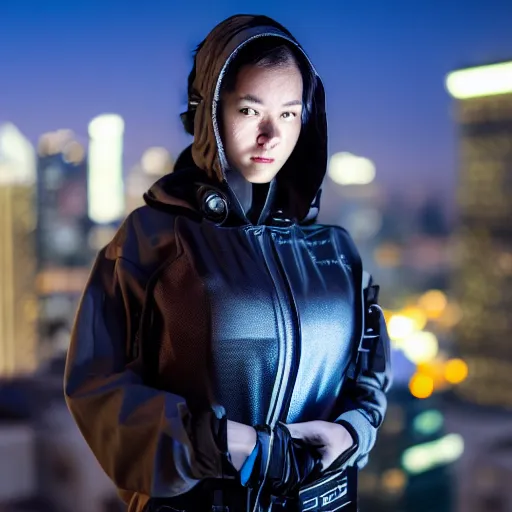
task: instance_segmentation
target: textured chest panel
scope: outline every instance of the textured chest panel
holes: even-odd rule
[[[259,249],[259,231],[249,234],[241,229],[221,229],[209,223],[199,224],[183,219],[175,226],[176,256],[163,264],[153,277],[148,288],[148,303],[144,316],[144,358],[152,384],[185,397],[188,403],[202,408],[206,403],[219,403],[226,408],[231,419],[242,421],[259,420],[268,407],[276,370],[277,348],[276,342],[275,297],[271,280]]]
[[[350,248],[345,245],[337,230],[332,228],[324,228],[312,232],[280,233],[275,236],[280,259],[287,262],[284,271],[291,290],[300,330],[300,335],[296,343],[296,350],[301,354],[286,421],[304,421],[327,417],[332,409],[342,383],[342,377],[352,354],[354,337],[358,336],[355,301],[359,294],[355,293],[353,268],[356,263],[352,259]]]
[[[230,418],[250,424],[265,421],[278,381],[295,376],[283,374],[282,351],[284,331],[283,315],[294,319],[297,328],[290,339],[298,366],[294,369],[297,379],[290,406],[292,415],[299,416],[312,408],[316,411],[327,408],[331,402],[333,376],[342,371],[344,352],[353,323],[347,304],[353,302],[350,270],[328,230],[307,236],[298,227],[291,230],[255,227],[222,229],[208,223],[199,224],[186,220],[176,225],[177,257],[163,266],[154,286],[153,336],[157,336],[153,367],[157,369],[160,385],[200,404],[215,402],[224,406]]]
[[[209,363],[209,375],[212,392],[216,401],[225,407],[229,417],[236,421],[250,423],[263,422],[271,400],[272,390],[278,368],[278,328],[276,296],[273,283],[261,251],[262,237],[267,236],[263,229],[222,229],[206,223],[199,225],[183,225],[179,231],[180,240],[189,247],[189,255],[203,284],[208,304],[208,321],[210,332],[209,346],[211,351]]]

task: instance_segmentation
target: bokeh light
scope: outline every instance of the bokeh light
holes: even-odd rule
[[[414,374],[409,383],[409,388],[413,396],[420,399],[425,399],[431,396],[434,390],[434,382],[432,377],[418,373]]]
[[[370,160],[366,158],[357,156],[348,152],[340,152],[332,155],[329,162],[328,173],[329,177],[336,183],[340,185],[363,185],[370,184],[375,178],[376,173],[374,163]]]
[[[399,342],[412,334],[415,330],[415,325],[414,320],[406,316],[400,314],[396,314],[391,317],[388,324],[388,332],[391,339],[395,341]]]
[[[396,468],[386,470],[382,475],[382,479],[381,480],[384,490],[391,494],[397,494],[403,492],[407,482],[407,476],[403,470]]]
[[[469,69],[458,70],[449,74],[446,79],[446,87],[449,93],[454,97],[460,99],[464,99],[503,94],[508,92],[512,92],[512,62],[506,62],[476,67]]]
[[[419,307],[413,306],[408,306],[401,311],[401,314],[407,317],[413,321],[416,330],[420,330],[424,329],[427,323],[427,316],[424,310]]]
[[[418,303],[420,307],[424,310],[428,318],[434,319],[439,318],[445,309],[448,303],[446,295],[442,291],[438,290],[429,290],[419,298]]]
[[[144,173],[154,176],[161,176],[170,171],[171,165],[171,159],[168,149],[161,147],[149,147],[144,153],[141,159],[141,166]]]
[[[399,266],[402,260],[402,250],[397,244],[389,243],[384,243],[375,249],[374,254],[374,259],[378,265],[384,268],[394,268]]]
[[[402,463],[404,468],[411,474],[418,474],[432,469],[437,466],[455,461],[461,456],[464,451],[464,441],[461,435],[453,433],[454,434],[448,434],[438,440],[410,447],[404,453],[402,457]]]
[[[413,363],[418,364],[430,361],[435,358],[439,350],[439,343],[437,338],[433,333],[425,331],[418,331],[412,333],[403,340],[401,344],[401,347],[406,357]]]
[[[434,434],[442,429],[444,423],[444,419],[443,415],[440,411],[431,409],[433,410],[428,410],[421,413],[414,419],[413,426],[414,430],[419,433],[423,435],[429,436]]]
[[[452,384],[458,384],[465,380],[468,375],[468,366],[463,360],[459,359],[452,359],[447,361],[445,365],[445,377],[448,382]]]
[[[85,155],[85,148],[78,142],[73,140],[64,146],[63,151],[62,149],[64,161],[72,164],[77,165],[84,161]]]

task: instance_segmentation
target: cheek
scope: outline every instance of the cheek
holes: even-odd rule
[[[251,129],[248,122],[245,120],[242,119],[238,120],[232,120],[226,128],[225,135],[226,133],[226,145],[232,153],[237,153],[243,152],[247,148],[251,146]]]
[[[301,129],[301,124],[299,123],[297,124],[288,128],[290,128],[287,134],[286,141],[287,139],[286,149],[287,147],[288,154],[291,154],[295,147],[298,141],[300,135]]]

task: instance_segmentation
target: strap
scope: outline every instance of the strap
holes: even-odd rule
[[[367,272],[363,270],[364,304],[364,333],[360,343],[346,373],[347,377],[356,381],[360,373],[371,370],[378,371],[385,371],[381,364],[376,365],[374,364],[381,361],[379,357],[378,361],[374,358],[380,339],[380,318],[382,314],[382,310],[378,304],[378,299],[380,287],[374,284],[371,275]]]

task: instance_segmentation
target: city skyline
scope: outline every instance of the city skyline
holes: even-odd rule
[[[335,181],[326,180],[319,222],[342,225],[352,236],[366,270],[375,277],[391,343],[392,388],[388,396],[388,409],[368,464],[360,474],[359,487],[362,509],[382,511],[493,512],[512,510],[511,415],[509,346],[512,267],[511,215],[512,91],[494,96],[480,70],[463,70],[447,92],[444,79],[452,70],[504,61],[512,63],[511,0],[424,2],[370,0],[352,5],[343,0],[322,2],[322,11],[299,4],[260,6],[254,2],[215,4],[215,14],[207,15],[207,2],[175,6],[168,0],[149,0],[144,6],[113,0],[45,1],[21,0],[0,6],[0,240],[0,333],[0,463],[0,473],[7,475],[0,487],[0,509],[118,512],[126,508],[69,414],[61,386],[76,311],[96,254],[111,241],[120,221],[144,203],[142,193],[161,175],[171,170],[171,160],[191,139],[184,134],[178,117],[185,107],[185,88],[193,48],[217,22],[238,11],[263,12],[286,25],[306,48],[326,84],[331,154]],[[492,86],[509,83],[491,72]]]
[[[191,66],[191,51],[220,19],[238,12],[261,12],[275,18],[289,28],[304,45],[326,84],[330,142],[330,152],[347,151],[373,159],[377,168],[377,179],[393,190],[415,193],[419,187],[440,193],[445,200],[453,197],[457,164],[456,127],[452,117],[453,103],[444,87],[445,74],[456,68],[512,58],[512,37],[507,22],[512,16],[512,4],[501,0],[486,4],[466,1],[463,12],[455,0],[444,2],[442,6],[411,5],[402,1],[386,2],[370,1],[356,5],[326,1],[321,12],[306,6],[267,6],[263,9],[255,2],[247,2],[241,7],[234,2],[224,2],[216,8],[215,14],[206,14],[206,2],[198,1],[193,6],[173,5],[155,0],[146,3],[144,8],[112,0],[104,4],[97,1],[68,3],[54,0],[42,5],[32,1],[3,6],[0,27],[0,59],[6,72],[0,83],[0,120],[13,122],[35,144],[42,133],[62,128],[72,129],[85,143],[88,122],[97,115],[107,112],[119,113],[126,121],[124,162],[126,171],[137,162],[146,148],[154,145],[167,147],[174,156],[190,141],[180,126],[179,113],[184,109],[186,78]]]

